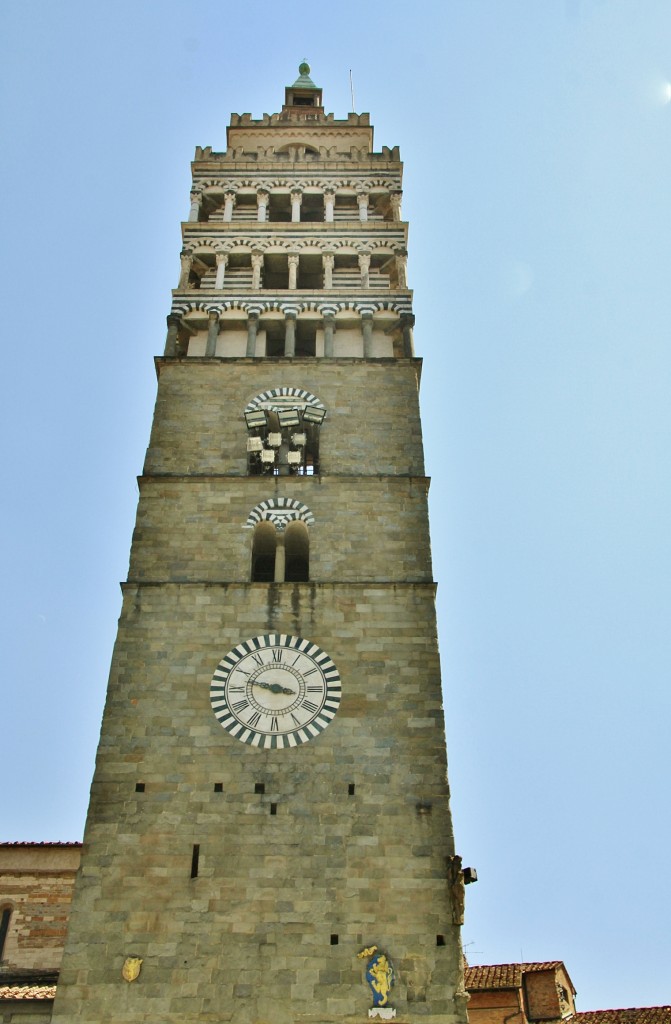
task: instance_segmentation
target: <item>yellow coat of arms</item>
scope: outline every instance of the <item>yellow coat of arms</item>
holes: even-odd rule
[[[143,961],[142,957],[130,956],[124,962],[122,969],[122,976],[127,982],[131,982],[137,979],[140,973],[141,968]]]

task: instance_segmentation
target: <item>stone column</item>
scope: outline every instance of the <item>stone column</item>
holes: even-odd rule
[[[325,314],[323,318],[324,332],[324,357],[333,357],[334,353],[335,316],[332,314]]]
[[[293,358],[295,354],[296,332],[296,312],[287,312],[285,315],[285,344],[284,353],[285,357]]]
[[[364,312],[361,317],[362,321],[363,349],[364,358],[370,358],[372,354],[373,328],[373,314],[369,312]]]
[[[167,317],[167,333],[164,356],[170,358],[176,357],[177,353],[178,329],[181,319],[179,315],[171,313]]]
[[[326,289],[333,289],[334,252],[325,252],[322,254],[323,270],[323,276],[324,280],[323,287]]]
[[[221,290],[224,286],[225,277],[225,273],[228,261],[228,254],[220,252],[216,254],[216,263],[217,271],[216,269],[215,289]]]
[[[299,262],[299,255],[291,253],[288,256],[288,266],[289,276],[288,285],[289,289],[295,290],[297,287],[297,278]]]
[[[219,312],[211,309],[208,314],[208,331],[205,354],[206,357],[214,357],[216,354],[216,348],[219,331]]]
[[[395,251],[395,264],[397,273],[398,285],[398,289],[407,289],[407,251],[403,249],[400,249]]]
[[[357,200],[359,208],[359,218],[361,222],[366,222],[368,219],[368,199],[369,201],[368,193],[364,192],[359,192],[357,195]]]
[[[225,192],[223,220],[229,223],[232,219],[234,206],[236,199],[236,194],[234,190],[230,189]]]
[[[334,215],[335,193],[334,189],[326,189],[324,192],[324,221],[330,223],[334,221]]]
[[[361,276],[361,288],[369,288],[369,272],[371,255],[367,253],[360,253],[358,259]]]
[[[401,220],[401,212],[402,192],[400,191],[394,191],[390,193],[389,200],[392,211],[392,220],[397,222]]]
[[[261,286],[261,274],[263,263],[263,253],[258,250],[253,250],[251,254],[252,276],[252,289],[258,291]]]
[[[188,249],[182,249],[180,253],[180,274],[178,286],[179,289],[184,289],[188,288],[189,280],[193,259],[192,251]]]
[[[261,188],[257,190],[257,220],[260,222],[265,222],[268,218],[267,213],[269,201],[269,192],[266,190]]]
[[[255,312],[248,313],[247,330],[247,340],[246,357],[254,357],[256,354],[256,343],[259,320],[259,314]]]
[[[286,557],[285,548],[285,538],[283,532],[277,531],[276,537],[275,560],[275,568],[274,581],[278,583],[284,582],[285,576]]]
[[[188,220],[190,222],[197,222],[199,219],[202,200],[202,190],[193,188],[190,193],[190,208]]]
[[[403,338],[403,353],[405,357],[410,358],[414,357],[414,352],[413,329],[415,322],[415,318],[413,314],[402,314],[400,318]]]
[[[291,192],[291,198],[292,222],[300,222],[300,211],[302,199],[302,191],[299,189],[293,189]]]

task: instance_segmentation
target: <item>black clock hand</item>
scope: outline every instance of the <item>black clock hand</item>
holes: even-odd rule
[[[253,685],[255,685],[268,690],[276,694],[282,693],[283,694],[295,696],[295,691],[287,687],[283,687],[277,683],[269,683],[262,680],[258,679],[253,681]]]

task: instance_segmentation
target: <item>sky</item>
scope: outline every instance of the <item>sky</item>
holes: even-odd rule
[[[415,289],[415,345],[425,364],[421,396],[428,472],[453,805],[458,850],[480,879],[468,888],[464,943],[471,964],[563,959],[583,1009],[671,1004],[670,632],[670,449],[671,5],[665,0],[390,0],[295,8],[251,0],[242,11],[222,2],[5,0],[0,7],[0,114],[5,130],[0,162],[2,349],[2,610],[0,616],[0,841],[81,839],[112,647],[156,387],[153,357],[163,351],[166,317],[179,269],[180,221],[188,216],[191,161],[196,144],[222,150],[230,112],[276,112],[304,56],[331,112],[342,118],[350,108],[349,69],[358,111],[370,111],[378,149],[399,144],[405,163],[403,215],[410,223],[408,282]]]

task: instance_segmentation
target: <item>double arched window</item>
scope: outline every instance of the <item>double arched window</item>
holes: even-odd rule
[[[251,582],[309,582],[309,534],[305,522],[297,519],[288,523],[284,529],[279,529],[271,520],[263,520],[256,525],[253,536]]]

